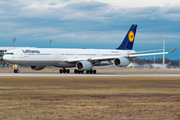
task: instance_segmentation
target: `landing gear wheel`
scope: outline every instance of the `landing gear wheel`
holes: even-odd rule
[[[68,71],[65,69],[63,69],[63,73],[66,73]]]
[[[63,73],[63,70],[61,69],[60,68],[59,73]]]
[[[90,69],[92,70],[86,70],[86,74],[96,74],[98,72],[95,70]]]
[[[70,73],[70,70],[68,68],[66,72],[69,73]]]
[[[65,70],[67,69],[61,69],[60,68],[59,73],[70,73],[70,70],[69,69]]]
[[[89,74],[90,71],[88,70],[87,69],[86,74]]]
[[[77,68],[76,70],[75,68],[74,73],[77,74],[78,72]]]
[[[93,70],[93,73],[96,74],[96,70]]]
[[[93,72],[92,68],[90,71],[90,74],[94,73]]]

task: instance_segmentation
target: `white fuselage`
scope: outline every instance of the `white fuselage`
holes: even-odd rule
[[[70,59],[78,59],[98,57],[103,57],[118,56],[116,57],[126,56],[130,52],[134,52],[136,51],[128,50],[122,50],[96,49],[61,49],[39,48],[36,48],[32,49],[14,49],[7,52],[12,54],[5,54],[3,58],[6,61],[12,64],[16,64],[26,66],[47,66],[66,67],[75,67],[77,62],[67,62],[69,58]],[[112,64],[112,62],[106,61],[101,61],[102,63],[98,65],[104,65]],[[103,63],[104,62],[104,64]]]

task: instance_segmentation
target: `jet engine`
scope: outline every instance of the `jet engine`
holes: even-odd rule
[[[76,66],[78,70],[90,70],[93,66],[91,62],[87,61],[81,61],[77,63]]]
[[[45,68],[47,66],[31,66],[31,69],[34,70],[41,70]]]
[[[114,64],[119,67],[124,67],[128,66],[130,62],[129,61],[128,59],[124,57],[122,57],[114,59]]]

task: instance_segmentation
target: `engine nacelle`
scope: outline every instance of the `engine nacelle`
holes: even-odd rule
[[[81,61],[77,63],[76,66],[78,70],[90,70],[93,66],[91,62],[87,61]]]
[[[34,70],[41,70],[45,68],[47,66],[31,66],[31,69]]]
[[[128,66],[130,62],[129,61],[128,59],[124,57],[122,57],[114,59],[114,64],[119,67],[124,67]]]

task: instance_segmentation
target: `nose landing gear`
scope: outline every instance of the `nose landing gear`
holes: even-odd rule
[[[60,68],[59,73],[70,73],[70,71],[71,70],[67,69],[63,68],[65,69],[61,69]]]
[[[14,73],[19,73],[19,70],[18,69],[14,69]]]

